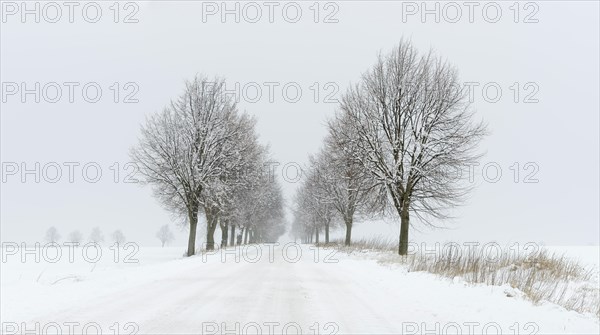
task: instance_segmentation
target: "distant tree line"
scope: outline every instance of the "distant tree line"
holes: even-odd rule
[[[89,242],[101,244],[105,241],[104,235],[99,227],[94,227],[91,232],[87,240],[84,237],[80,230],[75,230],[70,232],[64,241],[68,242],[81,244],[85,242]],[[45,235],[44,240],[49,243],[58,243],[62,238],[56,227],[52,226],[46,231]],[[123,245],[126,241],[125,236],[121,230],[116,230],[110,234],[110,242],[116,243],[118,245]]]

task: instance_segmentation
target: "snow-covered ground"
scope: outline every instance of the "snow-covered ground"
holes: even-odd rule
[[[230,332],[249,334],[294,334],[299,332],[312,334],[383,333],[419,334],[424,333],[494,334],[498,333],[519,334],[600,333],[600,324],[597,317],[579,314],[550,303],[535,305],[519,296],[507,297],[506,287],[472,286],[459,281],[446,280],[427,273],[407,273],[401,265],[377,262],[366,253],[349,254],[303,245],[281,243],[249,246],[184,259],[182,248],[130,248],[118,252],[105,247],[97,263],[92,263],[94,252],[86,249],[88,261],[82,256],[83,248],[74,249],[72,261],[65,248],[58,263],[49,263],[51,249],[36,262],[30,253],[22,263],[23,250],[3,250],[1,269],[1,311],[2,333],[19,334],[25,330],[34,330],[38,333],[95,333],[97,328],[104,334],[220,334]],[[597,258],[598,247],[585,247],[574,250],[574,256],[593,263]]]

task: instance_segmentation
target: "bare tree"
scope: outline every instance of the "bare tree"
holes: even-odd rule
[[[362,76],[362,81],[347,91],[341,100],[341,113],[351,120],[352,132],[358,136],[356,158],[360,160],[363,167],[387,188],[391,202],[401,221],[399,241],[399,255],[407,255],[410,212],[414,213],[423,223],[435,226],[430,219],[442,219],[448,216],[448,209],[461,203],[470,188],[459,181],[458,173],[481,156],[475,151],[486,130],[484,124],[472,122],[473,114],[467,102],[466,92],[461,89],[455,69],[431,52],[420,56],[410,43],[402,41],[390,54],[380,56],[373,68]]]
[[[169,227],[169,225],[164,224],[166,225],[161,226],[156,235],[156,236],[161,242],[161,246],[163,247],[168,243],[174,239],[174,236]]]
[[[45,236],[45,240],[50,243],[56,243],[61,237],[56,227],[52,226],[46,232]]]
[[[325,140],[325,146],[317,156],[310,158],[312,172],[315,176],[313,187],[320,190],[314,194],[321,202],[330,204],[335,211],[341,216],[346,228],[345,245],[350,245],[352,228],[356,214],[373,214],[382,210],[386,190],[362,167],[361,160],[355,156],[361,152],[358,147],[359,138],[353,131],[350,119],[341,114],[328,122],[329,133]],[[328,230],[326,230],[326,240],[328,240]]]
[[[302,243],[306,243],[305,238],[306,240],[306,230],[305,217],[300,212],[296,210],[294,213],[293,219],[291,227],[291,234],[294,238],[295,243],[296,239],[300,238]]]
[[[104,237],[99,227],[95,227],[92,231],[89,238],[90,242],[96,243],[99,244],[104,241]]]
[[[280,236],[285,233],[285,223],[284,200],[281,188],[277,180],[264,176],[260,181],[259,189],[257,197],[258,201],[258,208],[250,218],[254,224],[250,226],[251,237],[251,241],[255,243],[270,242],[276,242]]]
[[[112,240],[119,246],[124,243],[125,243],[126,239],[122,231],[120,230],[115,230],[111,235]]]
[[[328,197],[325,193],[325,189],[321,187],[323,182],[317,172],[318,168],[312,167],[306,171],[306,177],[303,183],[298,189],[295,199],[296,205],[296,215],[300,217],[296,219],[296,223],[302,223],[305,227],[305,232],[310,236],[315,235],[315,242],[320,243],[320,230],[325,229],[326,234],[325,239],[327,244],[329,241],[329,228],[334,216],[334,208]],[[310,237],[308,241],[312,241]]]
[[[222,247],[227,246],[228,242],[227,234],[230,233],[230,237],[229,241],[231,245],[235,245],[235,241],[236,227],[242,227],[246,225],[242,216],[247,215],[247,211],[249,207],[256,207],[260,202],[260,198],[249,198],[249,194],[254,193],[260,189],[261,167],[268,152],[268,148],[259,144],[258,136],[255,130],[255,124],[256,122],[254,118],[246,118],[246,120],[241,120],[240,125],[244,130],[238,133],[241,135],[237,140],[239,143],[238,151],[241,159],[231,163],[236,163],[228,169],[227,181],[229,194],[224,204],[225,210],[225,214],[221,223],[221,229],[223,234],[221,243]]]
[[[186,83],[186,89],[180,98],[174,102],[161,113],[151,116],[142,128],[142,135],[139,145],[131,151],[131,157],[137,163],[141,173],[144,177],[144,183],[153,185],[154,194],[169,210],[178,215],[186,215],[189,226],[188,256],[194,255],[198,217],[198,212],[203,205],[203,191],[210,183],[214,184],[224,172],[223,161],[229,159],[234,153],[227,150],[231,148],[228,144],[232,135],[230,123],[236,118],[237,109],[232,97],[225,92],[225,82],[221,79],[209,80],[204,77],[197,77],[192,81]],[[209,227],[215,222],[209,221]]]
[[[238,183],[231,197],[231,208],[229,212],[229,220],[232,227],[240,227],[245,243],[266,242],[274,242],[285,232],[284,211],[284,201],[280,186],[275,177],[264,173],[268,163],[268,147],[257,146],[250,156],[254,158],[246,165],[247,169],[242,175],[243,182]],[[238,239],[241,245],[242,240]]]
[[[293,216],[291,232],[294,237],[294,239],[299,238],[301,239],[301,243],[310,243],[314,230],[309,213],[303,208],[302,203],[299,199],[302,193],[302,189],[298,189],[295,195],[295,207],[293,210],[294,216]]]
[[[220,226],[223,234],[221,240],[222,246],[227,246],[227,236],[231,213],[235,210],[232,202],[235,192],[239,187],[249,183],[253,179],[253,174],[247,172],[261,158],[256,156],[261,150],[255,130],[256,120],[244,113],[232,117],[227,125],[229,136],[223,141],[223,158],[217,166],[223,173],[217,178],[212,179],[207,185],[206,189],[201,197],[201,201],[207,221],[207,229],[206,250],[214,250],[214,232],[217,226]]]
[[[206,188],[202,196],[203,209],[207,219],[207,236],[206,250],[214,249],[214,232],[218,224],[221,229],[221,247],[226,247],[228,243],[235,244],[236,228],[241,227],[244,238],[244,243],[252,243],[266,241],[275,241],[284,231],[283,198],[277,181],[264,174],[268,159],[268,147],[259,144],[258,137],[255,128],[255,119],[243,114],[230,123],[232,136],[228,140],[226,146],[230,155],[229,159],[223,160],[221,168],[225,172],[218,178],[211,181]]]
[[[75,230],[70,233],[68,237],[68,241],[74,243],[80,244],[83,240],[83,236],[81,232],[79,230]]]

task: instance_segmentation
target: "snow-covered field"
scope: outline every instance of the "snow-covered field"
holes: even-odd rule
[[[3,250],[1,269],[1,311],[2,333],[19,334],[26,330],[42,333],[94,333],[98,330],[104,334],[220,334],[224,333],[263,334],[337,334],[358,333],[363,334],[386,333],[420,334],[424,333],[475,334],[533,334],[600,333],[600,323],[596,316],[579,314],[550,303],[535,305],[520,296],[507,297],[507,287],[473,286],[458,280],[442,279],[431,274],[418,272],[408,273],[402,266],[391,263],[379,263],[367,253],[347,254],[329,249],[317,249],[313,246],[281,243],[247,246],[184,259],[182,248],[137,248],[121,249],[117,255],[114,249],[104,248],[98,262],[91,263],[96,258],[93,250],[87,250],[87,260],[82,256],[83,248],[74,249],[71,260],[67,249],[62,248],[62,256],[56,264],[48,261],[56,255],[49,250],[26,253],[22,250]],[[590,266],[598,266],[598,247],[561,248],[557,251],[566,251]],[[36,252],[41,252],[39,262],[33,260]]]

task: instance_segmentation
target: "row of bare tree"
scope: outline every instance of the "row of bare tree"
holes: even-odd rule
[[[294,234],[303,236],[304,241],[311,242],[313,234],[319,243],[319,231],[324,229],[327,243],[332,219],[341,218],[346,228],[346,246],[351,243],[352,226],[356,216],[373,219],[377,215],[396,215],[400,218],[399,255],[407,255],[411,217],[415,216],[419,222],[436,227],[437,220],[447,218],[451,208],[463,202],[471,187],[460,178],[463,172],[482,155],[475,150],[486,133],[486,126],[481,122],[474,121],[473,111],[468,102],[468,92],[461,86],[455,69],[434,53],[419,54],[410,42],[402,41],[393,51],[387,54],[380,54],[374,66],[362,75],[360,81],[348,89],[343,96],[336,114],[328,123],[328,133],[321,151],[310,159],[305,178],[295,198]]]
[[[255,119],[238,111],[234,97],[225,90],[225,80],[218,78],[211,80],[202,76],[197,76],[191,81],[187,82],[184,93],[161,112],[150,116],[141,130],[140,142],[131,152],[132,159],[137,163],[145,183],[153,186],[154,194],[166,208],[176,215],[182,217],[189,227],[188,256],[194,255],[199,214],[203,213],[206,218],[206,250],[212,250],[215,246],[214,234],[219,225],[222,232],[221,245],[234,244],[236,236],[243,235],[244,239],[238,238],[237,243],[250,243],[276,240],[284,231],[283,197],[279,183],[266,172],[269,159],[268,148],[258,142]],[[236,235],[237,227],[241,231]]]
[[[46,231],[45,235],[44,240],[49,243],[56,243],[60,241],[61,235],[56,227],[52,226]],[[94,227],[88,239],[90,242],[97,243],[101,243],[105,241],[104,236],[102,232],[99,227]],[[67,236],[66,241],[69,242],[81,244],[84,240],[83,234],[78,230],[74,230]],[[110,234],[110,237],[113,242],[119,244],[119,245],[125,243],[126,239],[125,236],[121,230],[116,230]]]

